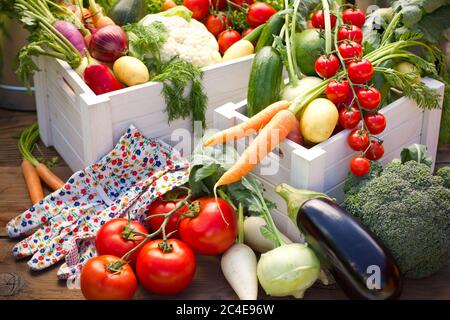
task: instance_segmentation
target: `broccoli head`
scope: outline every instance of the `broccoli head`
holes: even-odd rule
[[[449,189],[450,189],[450,168],[448,165],[447,167],[443,167],[437,170],[436,175],[441,177],[444,181],[444,186]]]
[[[386,166],[382,171],[359,184],[347,185],[344,205],[348,212],[360,219],[391,251],[404,275],[410,278],[420,278],[425,277],[439,270],[447,261],[450,254],[450,190],[444,186],[444,179],[440,176],[433,176],[428,166],[414,161],[409,161],[403,164],[399,161],[394,161]]]

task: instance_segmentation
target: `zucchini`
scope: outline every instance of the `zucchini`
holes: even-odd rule
[[[282,28],[285,22],[284,16],[285,12],[278,12],[272,16],[265,25],[262,31],[254,51],[257,52],[265,46],[272,46],[274,39],[274,35],[279,35]]]
[[[243,37],[243,40],[246,40],[253,43],[256,43],[265,25],[266,24],[262,24],[251,31],[250,33]]]
[[[251,117],[272,103],[279,99],[281,89],[283,64],[278,51],[270,46],[265,46],[255,56],[253,61],[248,85],[247,100],[247,116]]]
[[[147,6],[145,0],[118,0],[111,9],[109,15],[111,18],[117,25],[122,26],[126,24],[133,23],[137,22],[145,16],[147,12]]]

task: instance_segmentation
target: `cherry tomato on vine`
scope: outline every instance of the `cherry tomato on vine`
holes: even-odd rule
[[[80,286],[83,296],[89,300],[128,300],[132,298],[137,289],[138,285],[136,277],[130,265],[120,260],[120,258],[110,255],[101,255],[88,260],[82,269],[80,279]]]
[[[148,225],[153,232],[156,232],[160,227],[164,221],[164,216],[159,216],[159,214],[166,214],[172,211],[176,206],[185,196],[181,196],[178,200],[167,200],[159,198],[151,203],[148,207],[147,213],[147,217],[152,217],[147,220]],[[177,230],[178,221],[181,213],[182,213],[182,209],[177,211],[170,217],[165,229],[166,235],[176,230]],[[178,233],[174,233],[172,237],[178,238]]]
[[[218,39],[219,49],[222,54],[232,45],[241,39],[241,35],[235,30],[233,30],[229,29],[231,30],[226,30],[222,32],[218,35]]]
[[[210,5],[209,0],[184,0],[183,2],[183,6],[187,7],[189,10],[193,12],[192,17],[193,18],[199,21],[203,19],[208,15],[209,11],[209,7]]]
[[[359,43],[351,41],[345,41],[341,43],[340,43],[338,47],[338,50],[340,54],[346,63],[347,65],[351,60],[361,58],[363,55],[363,51],[362,47]]]
[[[354,156],[350,161],[350,171],[356,176],[363,176],[370,172],[370,162],[367,158],[360,156]]]
[[[373,66],[372,66],[371,62],[366,59],[362,59],[358,61],[351,61],[348,65],[348,70],[347,68],[349,80],[350,79],[353,83],[359,84],[363,84],[371,80],[373,76],[374,72]]]
[[[209,32],[213,34],[216,37],[229,26],[230,26],[229,20],[225,14],[223,13],[219,13],[217,14],[212,14],[207,17],[205,23],[205,25]]]
[[[343,107],[340,109],[338,121],[340,125],[341,126],[346,129],[352,129],[356,127],[360,121],[361,119],[361,114],[358,108],[354,106],[350,107],[352,108]]]
[[[369,136],[367,132],[363,129],[357,128],[350,132],[350,133],[347,140],[349,145],[353,150],[358,151],[362,151],[366,150],[369,145]]]
[[[138,257],[136,264],[136,273],[139,280],[143,287],[150,292],[163,295],[174,295],[180,292],[190,285],[195,274],[196,266],[195,256],[192,250],[186,244],[179,240],[175,239],[168,239],[164,245],[163,240],[154,240],[144,245]]]
[[[242,32],[242,38],[243,38],[249,34],[255,29],[251,27],[249,28],[248,28]]]
[[[338,33],[338,39],[339,41],[350,40],[360,44],[362,42],[363,38],[363,34],[362,30],[358,26],[352,25],[344,25],[339,28]]]
[[[344,10],[342,18],[344,23],[354,25],[361,28],[364,24],[366,18],[365,17],[365,13],[361,10],[359,9],[349,8],[345,10]]]
[[[332,101],[333,103],[338,104],[346,101],[347,97],[350,95],[351,89],[347,80],[345,80],[338,82],[336,80],[332,80],[327,86],[325,92],[326,94],[328,99]]]
[[[311,22],[314,28],[318,28],[323,29],[325,28],[325,14],[323,10],[318,10],[314,12],[311,18]],[[333,29],[335,27],[336,23],[336,17],[334,14],[330,14],[331,29]]]
[[[134,248],[144,240],[144,236],[131,233],[135,231],[145,234],[148,234],[147,230],[141,223],[123,218],[116,218],[107,222],[101,227],[97,233],[95,243],[98,255],[111,255],[121,257]],[[134,266],[139,250],[138,250],[129,257],[130,264]]]
[[[243,8],[246,4],[250,5],[254,3],[256,1],[252,0],[231,0],[230,3],[234,10],[239,10],[239,11],[243,9]],[[211,0],[213,1],[215,0]]]
[[[212,7],[216,10],[223,10],[226,6],[227,4],[227,0],[210,0],[211,4]]]
[[[358,90],[356,94],[358,99],[361,106],[362,107],[368,110],[374,110],[380,105],[381,101],[381,94],[378,89],[374,88],[375,87],[371,87],[369,88],[362,88]]]
[[[369,159],[370,160],[374,160],[372,161],[379,160],[384,154],[384,149],[383,144],[376,140],[372,140],[368,149],[365,154],[365,157]]]
[[[191,218],[186,216],[181,218],[179,225],[179,234],[182,241],[183,241],[196,252],[203,255],[217,255],[222,253],[228,249],[234,242],[238,233],[236,215],[235,211],[228,202],[220,198],[216,200],[213,196],[209,198],[200,198],[192,203],[192,207],[196,209],[195,216]]]
[[[317,74],[324,78],[329,78],[334,76],[337,72],[338,71],[340,66],[338,58],[335,55],[332,54],[328,55],[323,55],[318,57],[315,62],[315,70]]]
[[[252,4],[251,4],[249,8],[248,7],[247,16],[246,14],[247,21],[252,27],[256,27],[266,22],[272,15],[276,13],[276,10],[270,5],[266,3],[260,2],[256,2]]]
[[[384,115],[379,113],[375,113],[377,114],[367,114],[364,118],[368,129],[371,134],[378,134],[382,132],[383,132],[386,127],[386,119]]]

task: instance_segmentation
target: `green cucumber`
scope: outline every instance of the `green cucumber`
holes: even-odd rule
[[[256,54],[252,63],[252,67],[249,80],[247,96],[247,116],[251,117],[271,104],[279,99],[281,89],[283,65],[280,55],[277,50],[269,46],[265,46]]]
[[[274,39],[274,35],[279,35],[282,28],[285,22],[284,12],[278,12],[272,16],[265,25],[262,31],[255,49],[255,52],[257,52],[266,46],[272,46]]]
[[[265,25],[266,24],[262,24],[251,31],[250,33],[243,37],[243,40],[246,40],[253,43],[256,43]]]
[[[117,25],[122,26],[131,23],[137,22],[145,16],[147,12],[147,5],[145,0],[120,0],[115,3],[110,12],[109,15],[111,18]]]

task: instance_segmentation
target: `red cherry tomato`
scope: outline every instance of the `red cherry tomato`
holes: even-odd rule
[[[193,12],[192,17],[193,18],[199,21],[203,19],[208,15],[209,11],[209,7],[210,5],[209,0],[183,0],[183,5]]]
[[[117,218],[109,221],[102,226],[97,233],[95,243],[98,255],[111,255],[121,257],[144,240],[144,236],[140,235],[132,234],[131,231],[136,231],[144,234],[148,233],[146,228],[140,223],[136,221],[130,221],[124,218]],[[129,259],[131,265],[134,266],[139,250],[138,250],[132,254]]]
[[[227,0],[210,0],[211,4],[212,7],[216,10],[223,10],[226,6],[227,4]]]
[[[360,121],[361,119],[361,114],[358,108],[354,106],[350,107],[352,108],[342,107],[340,110],[339,115],[339,119],[338,121],[341,126],[346,129],[352,129],[356,127]]]
[[[328,78],[332,77],[336,74],[339,69],[340,66],[338,58],[335,55],[331,54],[329,56],[323,55],[318,57],[315,62],[315,70],[317,74],[324,78]]]
[[[242,8],[246,5],[250,5],[254,3],[256,1],[252,0],[231,0],[230,3],[234,10],[242,10]]]
[[[218,39],[219,49],[222,54],[233,44],[241,39],[241,35],[237,31],[233,30],[225,30],[219,34]]]
[[[382,132],[383,132],[386,127],[386,119],[384,115],[379,113],[375,113],[377,114],[367,114],[364,118],[368,129],[371,134],[378,134]]]
[[[349,8],[343,11],[343,21],[345,24],[349,24],[354,25],[361,28],[364,24],[366,17],[365,19],[365,14],[362,10],[358,9]]]
[[[193,202],[194,207],[197,206],[198,212],[196,216],[192,218],[188,217],[183,217],[179,224],[179,230],[180,238],[190,247],[196,252],[203,255],[219,255],[228,249],[235,241],[237,234],[237,221],[235,211],[228,202],[222,199],[218,198],[217,203],[214,197],[208,198],[201,198]]]
[[[166,214],[173,210],[176,206],[184,197],[180,197],[180,199],[176,200],[167,201],[163,199],[159,198],[153,202],[151,204],[148,208],[147,215],[148,217],[152,217],[147,220],[149,226],[152,231],[155,232],[158,230],[164,221],[164,216],[159,216],[159,214]],[[183,211],[180,209],[172,215],[166,225],[165,233],[168,234],[176,230],[177,230],[177,226],[180,215]],[[172,237],[178,238],[178,233],[174,233]]]
[[[353,61],[349,63],[348,68],[348,75],[350,79],[353,83],[359,84],[363,84],[371,80],[373,76],[374,72],[373,66],[372,66],[371,62],[366,59],[362,59],[358,61]]]
[[[363,51],[362,47],[359,43],[353,42],[343,41],[345,42],[340,43],[338,47],[338,50],[340,54],[344,60],[348,64],[351,60],[359,58],[363,56]]]
[[[216,37],[229,26],[230,26],[229,20],[226,15],[222,12],[221,12],[216,15],[217,14],[212,14],[207,17],[205,23],[205,25],[209,32],[213,34]]]
[[[86,264],[83,266],[80,277],[80,286],[83,296],[89,300],[128,300],[132,298],[137,289],[138,285],[136,277],[131,267],[117,257],[110,255],[101,255],[88,260]],[[123,265],[117,271],[108,269],[109,266],[119,265],[123,263]]]
[[[350,40],[360,44],[362,42],[363,38],[363,34],[362,30],[358,27],[353,25],[344,25],[339,28],[338,33],[338,39],[339,41]]]
[[[242,32],[242,38],[243,38],[249,34],[255,29],[251,27]]]
[[[314,28],[326,29],[325,28],[325,15],[323,10],[318,10],[314,12],[311,19],[311,22]],[[331,29],[333,29],[335,27],[336,23],[336,17],[334,14],[330,14]]]
[[[361,156],[356,156],[350,160],[350,169],[352,173],[356,176],[363,176],[370,172],[370,162],[368,159]]]
[[[252,4],[251,4],[247,12],[247,21],[252,27],[256,27],[266,22],[272,15],[276,13],[276,10],[270,5],[266,3],[260,2],[256,2]]]
[[[175,239],[169,239],[165,248],[163,240],[154,240],[144,245],[138,257],[136,265],[136,273],[139,280],[143,287],[150,292],[163,295],[174,295],[182,291],[189,286],[195,274],[196,266],[195,256],[191,249],[186,244],[179,240]],[[164,251],[167,247],[171,247],[171,251]]]
[[[327,98],[333,102],[333,103],[338,104],[346,101],[347,98],[350,94],[351,90],[348,81],[346,80],[339,82],[332,80],[327,86],[325,92],[327,96]]]
[[[370,88],[363,88],[358,90],[356,94],[360,104],[362,107],[368,110],[374,110],[380,105],[381,101],[381,93],[376,88],[372,87]]]
[[[348,143],[351,148],[356,151],[362,151],[366,150],[369,145],[369,136],[367,132],[365,130],[357,128],[351,131],[348,137]]]
[[[374,160],[372,161],[379,160],[384,154],[384,149],[383,144],[376,140],[372,140],[368,149],[365,154],[365,157],[369,159],[370,160]]]

